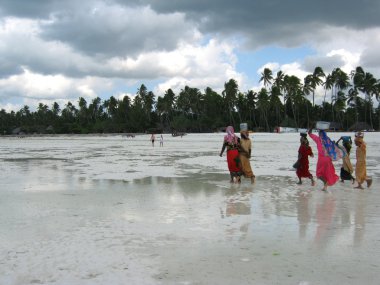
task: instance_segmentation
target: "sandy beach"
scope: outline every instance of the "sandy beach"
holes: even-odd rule
[[[371,189],[357,190],[349,182],[338,183],[323,193],[321,181],[313,188],[308,180],[299,186],[292,165],[296,160],[300,134],[254,134],[250,135],[253,142],[252,166],[258,180],[253,185],[247,178],[239,185],[230,184],[225,157],[219,158],[219,154],[224,134],[189,134],[181,138],[164,135],[164,146],[160,147],[158,141],[153,148],[147,135],[139,135],[134,138],[127,138],[120,135],[98,136],[0,137],[0,284],[12,285],[27,284],[230,284],[379,284],[380,233],[380,164],[379,133],[368,133],[365,137],[368,146],[367,159],[367,170],[374,180]],[[316,157],[310,159],[310,171],[315,174]],[[333,133],[330,137],[337,139],[342,135],[354,135]],[[342,162],[338,160],[335,164],[338,173]],[[350,160],[355,164],[355,146]],[[315,144],[310,142],[316,155]]]

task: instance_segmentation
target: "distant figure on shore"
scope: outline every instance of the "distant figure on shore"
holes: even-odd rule
[[[355,179],[352,175],[352,174],[354,170],[350,160],[350,153],[352,146],[352,141],[350,136],[343,136],[335,143],[340,147],[339,143],[342,139],[343,149],[344,153],[345,152],[342,160],[343,162],[340,172],[340,178],[342,183],[346,180],[351,180],[353,185],[355,181]]]
[[[155,138],[155,134],[154,136],[153,132],[150,139],[152,143],[152,147],[154,147]]]
[[[223,145],[220,153],[220,157],[222,157],[224,151],[227,147],[227,160],[228,168],[230,172],[231,183],[240,183],[241,181],[241,173],[239,155],[238,148],[239,150],[239,142],[238,138],[235,134],[234,132],[234,128],[232,126],[228,126],[226,130],[227,134],[224,138]]]
[[[163,147],[163,143],[164,141],[162,133],[160,136],[160,147]]]
[[[372,182],[372,178],[371,178],[367,176],[366,167],[366,144],[364,141],[364,134],[361,132],[359,132],[355,134],[355,140],[354,140],[356,147],[357,145],[356,152],[356,159],[355,174],[358,185],[358,186],[354,187],[358,189],[363,189],[362,184],[366,181],[368,189],[371,186]]]
[[[327,186],[331,186],[335,184],[340,178],[336,175],[334,166],[331,159],[338,159],[338,154],[335,148],[335,143],[329,138],[324,130],[319,130],[319,136],[312,134],[312,129],[310,128],[308,132],[309,135],[317,145],[318,153],[318,159],[317,163],[316,174],[317,178],[321,180],[324,184],[322,191],[327,191]]]
[[[300,136],[300,146],[298,152],[298,159],[295,165],[294,166],[296,169],[296,173],[299,180],[297,184],[301,185],[302,183],[302,179],[300,178],[309,178],[311,181],[311,185],[314,186],[315,182],[312,174],[310,173],[309,168],[309,156],[314,157],[314,155],[308,141],[306,133],[301,133]]]
[[[250,178],[252,185],[255,181],[255,176],[252,170],[250,162],[252,148],[252,144],[250,139],[249,137],[249,133],[247,129],[244,129],[240,131],[241,138],[240,141],[239,153],[239,157],[241,165],[242,174],[243,174],[245,178]]]

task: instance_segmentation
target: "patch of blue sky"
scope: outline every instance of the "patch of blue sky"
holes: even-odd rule
[[[280,66],[286,64],[296,62],[302,62],[305,57],[310,56],[315,54],[315,51],[309,47],[305,46],[300,47],[296,48],[285,48],[273,46],[269,46],[256,51],[235,51],[238,58],[236,66],[237,71],[245,74],[253,82],[251,83],[257,84],[260,78],[260,75],[258,71],[261,67],[268,63],[276,63]]]

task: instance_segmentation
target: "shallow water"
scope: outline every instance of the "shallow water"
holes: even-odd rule
[[[225,159],[218,156],[223,136],[219,134],[188,135],[181,138],[165,137],[164,147],[151,146],[148,135],[129,139],[119,136],[65,136],[42,138],[0,138],[0,149],[0,284],[236,284],[377,284],[379,275],[380,239],[378,235],[380,228],[379,163],[380,153],[376,146],[380,136],[374,133],[366,136],[368,144],[368,171],[375,181],[371,189],[355,190],[350,183],[336,183],[327,193],[320,191],[322,184],[312,187],[306,179],[303,185],[295,185],[297,180],[291,166],[297,153],[299,135],[295,134],[254,134],[252,167],[258,179],[252,186],[247,179],[240,185],[230,185]],[[316,157],[309,168],[315,169]]]

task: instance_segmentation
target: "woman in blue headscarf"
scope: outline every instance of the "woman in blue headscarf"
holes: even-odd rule
[[[339,179],[335,172],[335,169],[332,160],[336,160],[342,157],[342,153],[336,146],[334,142],[329,138],[324,130],[319,130],[319,136],[312,134],[312,129],[310,129],[308,133],[309,135],[317,145],[318,153],[318,159],[317,163],[316,174],[317,178],[321,180],[324,184],[322,190],[325,191],[327,190],[327,186],[331,186],[335,184]]]

